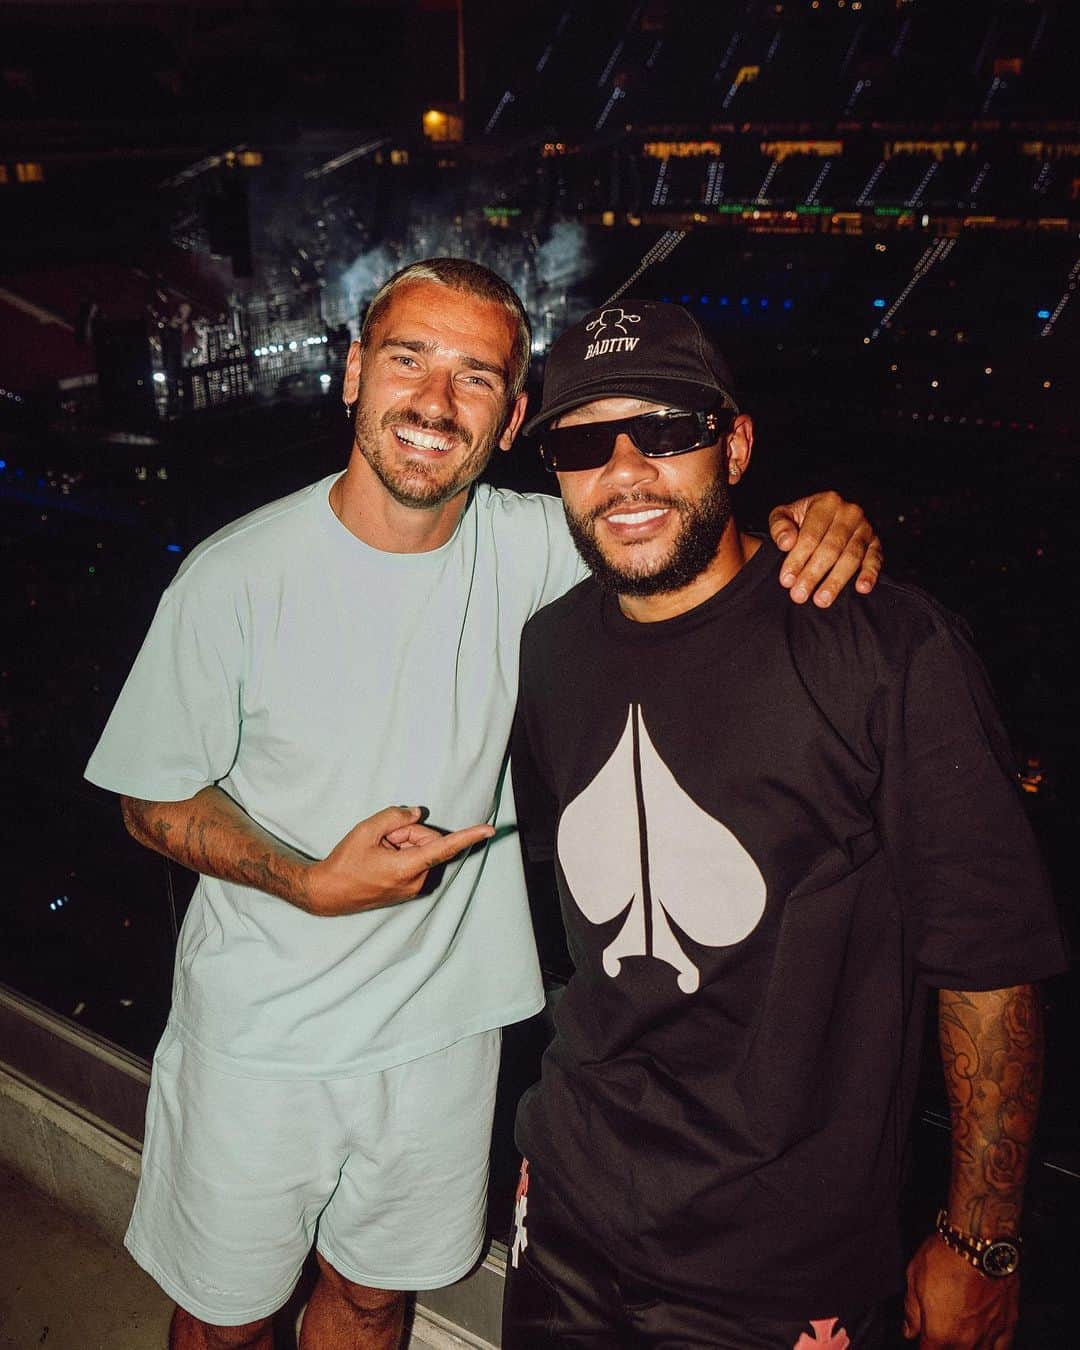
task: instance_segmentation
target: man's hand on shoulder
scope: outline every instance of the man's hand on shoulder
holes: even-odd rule
[[[307,877],[305,910],[313,914],[326,917],[354,913],[415,897],[424,889],[430,871],[495,834],[491,825],[476,825],[446,834],[420,823],[421,812],[418,808],[389,807],[358,823],[323,860],[312,863]]]
[[[1018,1318],[1020,1286],[1018,1273],[999,1279],[990,1278],[974,1268],[935,1233],[925,1238],[908,1265],[903,1332],[906,1339],[917,1340],[918,1350],[1010,1350]]]
[[[781,569],[780,583],[790,590],[792,601],[801,604],[811,597],[818,607],[828,607],[854,576],[856,590],[863,594],[870,593],[876,583],[883,566],[883,551],[881,543],[860,505],[846,501],[833,491],[810,495],[773,509],[769,517],[770,532],[776,546],[787,554]]]

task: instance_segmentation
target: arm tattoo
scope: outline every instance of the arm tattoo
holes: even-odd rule
[[[280,858],[269,850],[255,856],[238,859],[239,879],[245,884],[273,895],[282,896],[302,905],[309,897],[309,889],[306,882],[306,875],[302,872],[297,875],[286,871]]]
[[[976,1234],[1017,1232],[1025,1181],[1037,1116],[1042,1078],[1042,1013],[1035,989],[1028,984],[999,990],[977,993],[941,990],[939,996],[939,1039],[952,1120],[952,1172],[949,1200],[950,1220]]]
[[[256,888],[305,908],[310,900],[306,864],[311,861],[265,831],[217,787],[202,790],[189,800],[168,803],[143,801],[128,797],[122,799],[123,818],[130,833],[140,842],[194,871]]]

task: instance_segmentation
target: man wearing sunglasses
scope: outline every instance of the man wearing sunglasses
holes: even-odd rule
[[[1030,983],[1064,968],[1060,936],[984,675],[956,620],[923,594],[885,582],[867,599],[816,611],[777,602],[775,546],[737,529],[731,494],[750,464],[754,424],[738,407],[726,362],[681,306],[625,300],[574,325],[552,348],[536,418],[544,463],[557,474],[570,531],[593,575],[526,625],[512,759],[522,836],[534,860],[552,860],[574,971],[555,1009],[556,1036],[517,1118],[523,1156],[508,1274],[503,1349],[708,1346],[731,1350],[872,1350],[887,1336],[883,1304],[902,1282],[897,1193],[919,1055],[925,987],[938,988],[941,1051],[953,1114],[953,1169],[946,1204],[909,1266],[904,1334],[941,1350],[1008,1350],[1017,1315],[1020,1205],[1040,1082],[1039,1003]]]

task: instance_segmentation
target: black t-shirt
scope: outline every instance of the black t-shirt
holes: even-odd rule
[[[900,1279],[897,1190],[921,1037],[922,985],[978,991],[1056,974],[1064,965],[1060,934],[984,673],[955,619],[922,593],[883,580],[869,598],[844,594],[830,610],[794,606],[776,580],[781,555],[765,543],[730,583],[698,608],[662,623],[634,623],[590,580],[532,618],[523,635],[520,702],[512,759],[522,833],[532,858],[554,858],[574,972],[556,1011],[556,1037],[518,1114],[517,1141],[536,1172],[550,1179],[587,1232],[628,1272],[672,1291],[779,1315],[826,1315],[885,1296]]]

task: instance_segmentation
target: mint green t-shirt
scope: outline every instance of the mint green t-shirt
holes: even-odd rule
[[[339,522],[327,501],[336,474],[234,522],[194,549],[163,596],[149,632],[85,773],[91,781],[112,791],[148,800],[183,800],[216,783],[272,834],[312,857],[323,857],[359,821],[390,804],[423,805],[430,823],[447,830],[490,821],[497,833],[486,846],[450,863],[432,895],[352,916],[319,919],[256,889],[201,876],[180,935],[173,990],[173,1022],[189,1047],[217,1067],[254,1076],[338,1076],[370,1072],[436,1051],[470,1034],[526,1018],[543,1004],[505,760],[516,694],[520,632],[529,616],[578,582],[583,574],[557,500],[476,486],[452,538],[440,549],[418,554],[385,553],[365,545]]]

